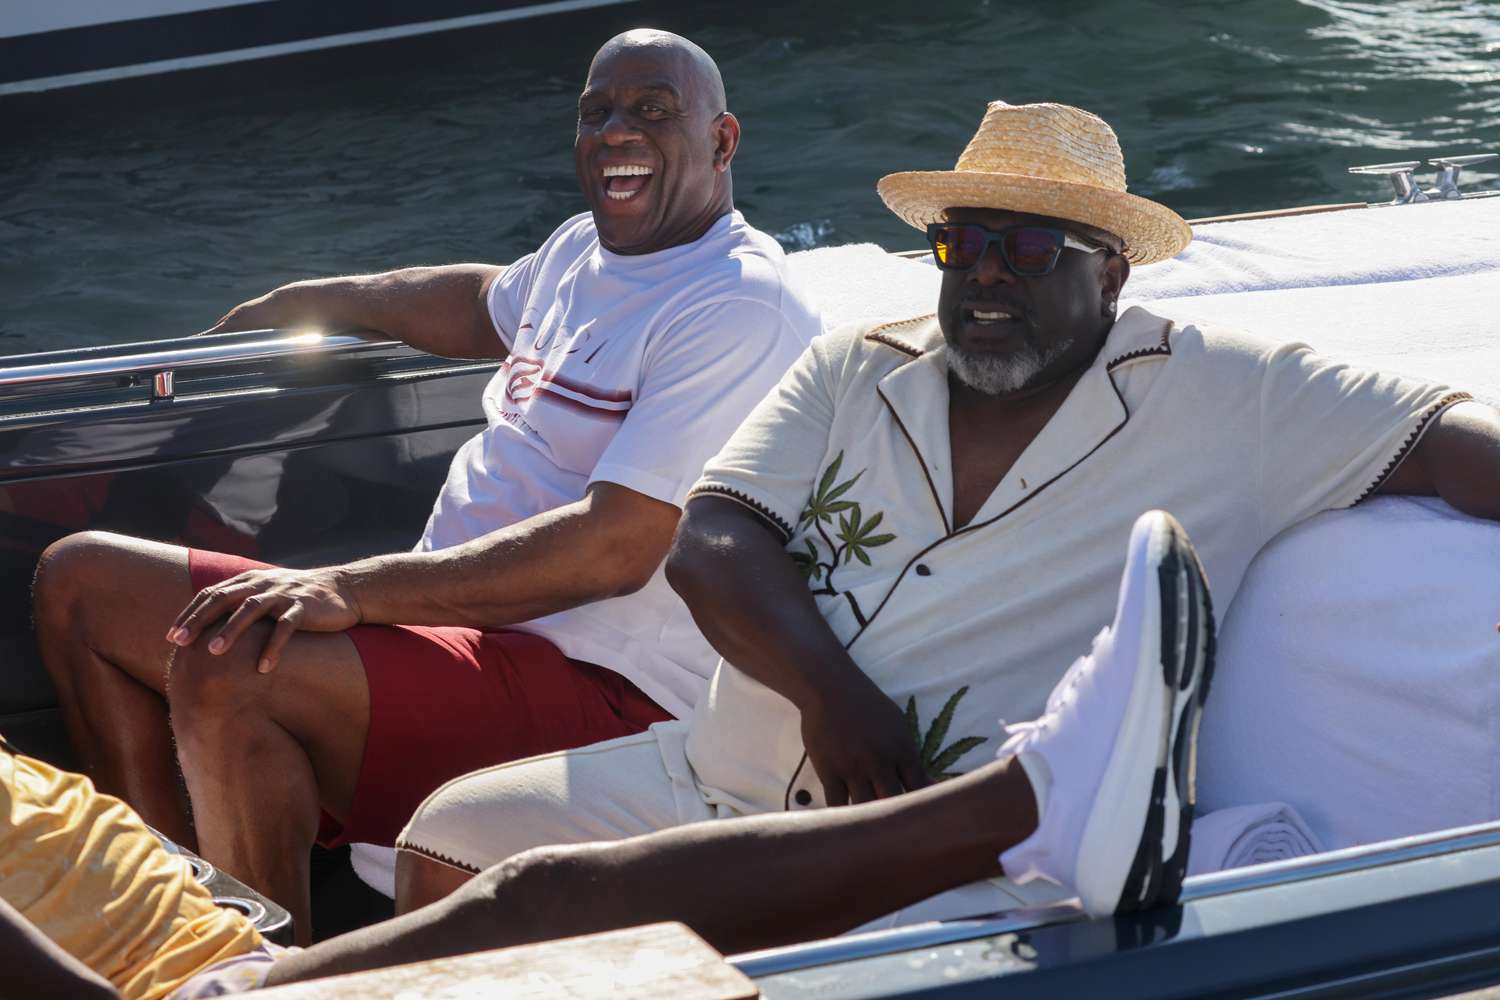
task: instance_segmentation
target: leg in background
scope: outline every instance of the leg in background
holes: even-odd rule
[[[192,596],[187,549],[102,532],[83,532],[50,545],[39,562],[34,585],[34,615],[40,651],[56,687],[69,737],[87,772],[99,789],[128,801],[148,823],[180,843],[192,846],[195,839],[178,778],[165,697],[166,673],[172,647],[164,640],[167,628]]]
[[[421,908],[452,894],[476,876],[474,871],[443,863],[408,850],[398,850],[396,866],[396,914],[401,915]]]
[[[351,640],[343,634],[297,633],[286,647],[279,666],[269,674],[257,673],[256,662],[270,626],[258,625],[247,631],[226,654],[215,656],[197,647],[176,650],[168,693],[181,764],[196,820],[200,854],[287,908],[294,916],[299,944],[311,940],[309,853],[317,834],[321,809],[343,822],[354,798],[369,725],[369,693],[361,660]]]

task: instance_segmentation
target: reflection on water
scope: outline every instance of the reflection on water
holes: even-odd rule
[[[792,247],[870,240],[902,249],[920,239],[881,207],[872,185],[886,171],[950,167],[989,99],[1065,101],[1095,110],[1114,124],[1126,150],[1132,190],[1161,199],[1189,217],[1322,202],[1385,198],[1384,179],[1347,176],[1348,164],[1500,149],[1500,0],[1067,0],[1055,3],[970,0],[820,4],[774,0],[754,6],[753,24],[741,2],[668,3],[663,0],[430,45],[369,48],[360,58],[272,65],[222,78],[184,75],[135,102],[35,99],[0,110],[0,353],[180,335],[204,328],[234,303],[296,277],[460,260],[506,260],[534,246],[561,218],[581,209],[570,158],[573,105],[589,55],[608,34],[630,23],[654,23],[691,35],[719,58],[746,137],[735,170],[737,200],[748,216]],[[1499,172],[1490,164],[1473,175],[1491,186]]]

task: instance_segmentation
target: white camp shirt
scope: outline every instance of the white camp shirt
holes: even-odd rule
[[[589,483],[608,481],[680,507],[704,464],[821,329],[819,316],[790,277],[780,245],[733,212],[719,219],[700,240],[647,255],[620,255],[603,248],[587,212],[565,222],[538,250],[508,266],[490,288],[488,309],[509,356],[488,385],[482,400],[489,426],[457,451],[417,551],[447,548],[582,498]],[[659,570],[641,590],[509,627],[545,636],[567,656],[604,666],[623,675],[673,715],[684,716],[701,696],[717,659]]]
[[[1133,307],[1118,319],[1097,358],[967,526],[953,530],[946,349],[934,317],[836,332],[816,340],[707,467],[691,495],[730,498],[755,511],[787,537],[789,553],[809,570],[819,609],[860,667],[916,722],[930,771],[963,772],[992,759],[1001,741],[997,719],[1026,720],[1040,714],[1051,687],[1112,615],[1131,524],[1145,509],[1166,508],[1184,524],[1202,557],[1217,606],[1228,606],[1252,557],[1280,531],[1321,510],[1351,506],[1378,486],[1441,410],[1466,394],[1328,361],[1301,344],[1268,342],[1231,330],[1180,325]],[[686,753],[707,802],[745,812],[823,805],[822,785],[804,757],[798,710],[788,701],[723,660],[688,727]]]

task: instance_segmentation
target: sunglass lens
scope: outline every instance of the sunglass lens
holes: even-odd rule
[[[1034,275],[1046,274],[1052,269],[1063,246],[1061,234],[1044,228],[1019,227],[1006,232],[1004,247],[1009,262],[1017,274]]]
[[[933,226],[931,238],[937,264],[945,268],[966,269],[971,267],[977,262],[985,247],[986,233],[983,228],[972,225]]]

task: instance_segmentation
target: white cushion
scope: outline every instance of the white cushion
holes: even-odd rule
[[[1292,804],[1328,849],[1500,818],[1500,525],[1459,514],[1439,500],[1380,497],[1347,511],[1323,513],[1279,536],[1253,563],[1231,608],[1221,616],[1218,667],[1200,737],[1199,804],[1201,811],[1274,800]]]

